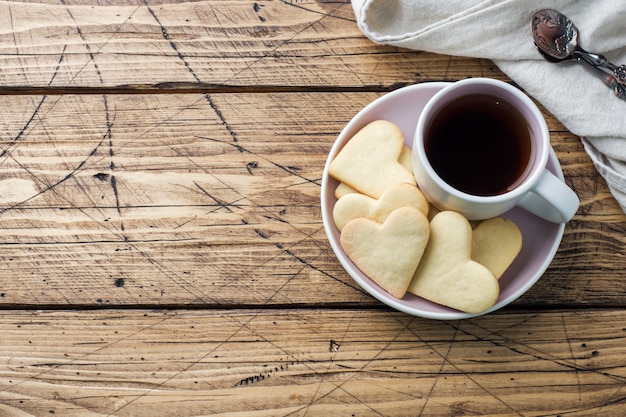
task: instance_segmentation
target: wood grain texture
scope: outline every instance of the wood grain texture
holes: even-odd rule
[[[504,77],[490,61],[467,58],[457,58],[379,46],[364,38],[356,25],[350,1],[245,1],[237,0],[188,2],[178,1],[117,1],[112,5],[90,0],[84,1],[0,2],[0,92],[37,88],[64,88],[92,89],[97,88],[178,90],[183,89],[222,89],[230,87],[277,88],[367,88],[386,89],[425,80],[458,79],[477,74],[499,78]]]
[[[343,270],[333,254],[322,227],[319,201],[320,181],[325,160],[333,140],[351,116],[381,93],[302,93],[230,94],[126,95],[0,96],[3,153],[0,162],[0,187],[21,191],[0,196],[0,247],[0,272],[4,278],[0,300],[2,305],[250,305],[348,303],[374,303]],[[591,164],[579,141],[550,119],[554,145],[568,182],[582,198],[581,214],[568,225],[560,251],[544,278],[519,304],[625,305],[626,284],[617,279],[626,266],[623,259],[624,217]]]
[[[151,416],[191,415],[290,416],[377,416],[526,415],[621,416],[626,402],[626,358],[623,354],[626,313],[621,310],[571,312],[494,314],[487,317],[457,322],[436,322],[387,311],[344,310],[285,310],[174,311],[130,311],[4,312],[0,318],[2,337],[0,344],[0,414],[7,416]]]
[[[0,3],[0,417],[8,416],[345,416],[623,416],[626,403],[624,242],[626,219],[576,137],[543,109],[565,178],[581,199],[580,210],[567,227],[557,256],[538,283],[510,307],[488,316],[462,321],[441,322],[417,318],[386,309],[364,292],[342,269],[325,237],[320,214],[320,182],[326,157],[338,133],[361,108],[387,92],[414,83],[484,76],[510,81],[490,60],[446,56],[373,44],[358,31],[350,1],[242,0],[201,1],[155,0],[15,0]]]

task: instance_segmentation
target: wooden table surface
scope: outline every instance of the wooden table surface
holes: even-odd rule
[[[17,0],[0,2],[0,416],[465,416],[624,416],[626,408],[626,324],[625,233],[626,219],[576,137],[544,110],[565,179],[582,200],[577,216],[567,224],[561,247],[546,273],[531,290],[508,307],[486,316],[460,321],[429,321],[389,309],[369,296],[344,271],[331,250],[322,225],[319,195],[323,167],[332,143],[346,123],[366,104],[390,91],[411,84],[482,76],[511,81],[489,60],[444,56],[377,45],[361,36],[349,1],[310,0],[136,1]]]

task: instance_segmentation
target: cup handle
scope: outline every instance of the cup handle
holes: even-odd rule
[[[554,223],[564,223],[570,220],[576,212],[579,206],[579,200],[574,191],[558,178],[546,169],[534,187],[519,201],[517,205],[534,214],[544,219]]]

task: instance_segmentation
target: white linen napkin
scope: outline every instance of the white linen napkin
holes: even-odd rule
[[[589,70],[579,63],[549,63],[540,56],[534,45],[530,31],[530,19],[536,11],[546,8],[556,9],[570,18],[579,30],[581,46],[588,51],[605,55],[610,61],[618,65],[626,63],[626,2],[619,0],[599,0],[593,1],[573,0],[351,0],[359,27],[366,36],[377,43],[443,54],[491,59],[506,74],[554,115],[569,131],[581,137],[585,148],[623,210],[626,211],[626,101],[616,97],[611,89]]]

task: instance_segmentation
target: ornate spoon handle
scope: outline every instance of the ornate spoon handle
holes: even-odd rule
[[[614,88],[614,92],[616,96],[624,100],[626,100],[626,87],[623,83],[619,83],[615,81],[612,87]]]
[[[614,75],[610,73],[603,71],[600,66],[595,65],[592,63],[582,58],[581,61],[588,64],[589,68],[593,70],[602,80],[608,87],[613,89],[615,96],[621,99],[626,100],[626,85],[624,82],[624,77],[622,77],[621,81]],[[622,75],[626,74],[626,67],[622,65],[622,66],[615,68],[623,70]],[[618,70],[613,70],[614,74],[616,74]]]
[[[599,68],[605,68],[613,73],[614,78],[616,82],[626,87],[626,65],[622,65],[618,66],[612,63],[606,59],[603,55],[599,54],[590,53],[580,48],[579,48],[572,54],[580,60],[592,65],[593,66]]]
[[[623,85],[626,85],[626,65],[621,65],[619,66],[614,66],[614,68],[611,68],[614,74],[617,81]]]

